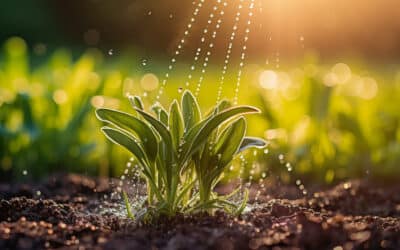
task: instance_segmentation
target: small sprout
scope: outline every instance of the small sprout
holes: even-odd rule
[[[132,211],[128,196],[127,196],[126,192],[122,192],[122,194],[125,205],[127,212],[127,217],[131,219],[134,219],[135,218],[133,214],[132,215]]]

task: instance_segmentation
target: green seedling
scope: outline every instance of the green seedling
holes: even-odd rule
[[[180,105],[176,100],[171,103],[168,113],[160,104],[152,107],[153,115],[144,110],[144,106],[139,97],[130,97],[133,108],[137,111],[135,115],[104,108],[96,110],[97,117],[109,125],[101,129],[111,141],[124,147],[133,154],[140,166],[139,171],[147,185],[147,211],[153,215],[173,216],[179,213],[212,212],[216,209],[222,209],[231,213],[240,213],[246,205],[246,198],[239,202],[233,202],[228,199],[239,190],[235,190],[231,195],[222,196],[214,192],[214,188],[220,181],[226,168],[238,153],[250,147],[263,147],[266,143],[261,139],[257,138],[245,137],[246,129],[246,121],[243,115],[255,113],[259,113],[259,109],[249,106],[230,107],[229,103],[224,101],[215,107],[212,112],[203,118],[197,101],[190,91],[186,91],[183,95]]]

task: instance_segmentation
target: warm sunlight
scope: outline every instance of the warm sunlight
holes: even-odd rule
[[[257,249],[337,250],[400,249],[400,0],[90,0],[86,1],[26,0],[2,0],[0,10],[0,249],[34,250],[38,249],[71,250],[123,250],[138,249],[161,250]]]

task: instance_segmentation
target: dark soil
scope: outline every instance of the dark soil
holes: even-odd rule
[[[199,215],[188,218],[179,217],[171,220],[161,220],[153,226],[140,226],[112,212],[104,212],[104,207],[113,207],[111,198],[104,200],[105,196],[109,197],[113,190],[107,179],[95,179],[74,175],[51,176],[46,182],[26,184],[0,184],[0,249],[191,249],[319,249],[400,249],[400,185],[377,184],[366,181],[353,181],[341,184],[323,191],[309,190],[305,198],[295,186],[278,186],[273,183],[265,186],[260,196],[261,203],[253,211],[238,218],[233,218],[223,213],[218,213],[213,216]]]

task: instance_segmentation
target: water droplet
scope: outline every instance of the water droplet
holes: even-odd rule
[[[178,93],[182,93],[183,92],[183,88],[181,87],[178,88]]]
[[[22,174],[26,176],[28,173],[28,171],[27,170],[23,170]]]
[[[108,55],[112,56],[114,54],[114,50],[112,49],[111,48],[108,52]]]
[[[141,64],[143,65],[141,66],[146,66],[147,64],[147,59],[142,59]]]
[[[266,178],[267,175],[264,171],[261,176],[263,179]]]

